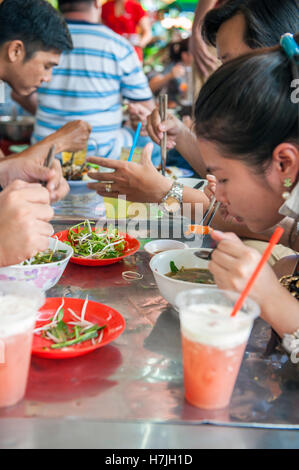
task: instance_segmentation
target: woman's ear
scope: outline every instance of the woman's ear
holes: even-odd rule
[[[273,160],[273,164],[275,165],[278,171],[282,185],[287,178],[293,185],[297,182],[297,180],[299,173],[299,149],[298,145],[290,143],[282,143],[275,148],[272,156]]]

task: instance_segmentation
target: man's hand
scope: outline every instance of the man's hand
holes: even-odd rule
[[[158,109],[154,109],[152,113],[148,116],[147,121],[147,130],[149,135],[154,142],[160,145],[163,137],[163,133],[166,132],[167,134],[167,148],[169,149],[174,148],[176,144],[176,140],[181,131],[185,127],[183,123],[172,114],[167,112],[166,121],[161,122],[160,114]]]
[[[150,114],[151,112],[148,108],[143,105],[139,103],[130,103],[128,106],[128,110],[130,118],[131,125],[134,130],[136,130],[138,123],[140,122],[142,123],[142,127],[140,133],[140,135],[146,136],[148,135],[146,127],[147,122],[147,118]]]
[[[47,155],[48,146],[45,148],[40,147],[40,152],[34,152],[32,156],[30,153],[30,148],[20,154],[14,158],[10,158],[0,162],[0,185],[4,188],[17,179],[30,183],[36,183],[45,182],[52,202],[62,199],[69,192],[69,187],[66,181],[63,177],[60,162],[55,158],[51,168],[47,168],[43,166]]]
[[[88,183],[88,188],[96,190],[98,194],[108,197],[116,198],[120,195],[126,195],[128,200],[135,202],[153,202],[160,203],[165,194],[171,189],[172,181],[168,178],[166,178],[159,173],[153,165],[151,161],[151,156],[153,145],[150,143],[144,148],[140,164],[132,162],[120,161],[94,157],[88,157],[88,161],[113,170],[115,172],[107,173],[89,173],[90,177],[99,181],[99,183]],[[111,184],[111,192],[106,192],[106,186]]]
[[[69,122],[62,127],[57,131],[50,136],[43,140],[46,142],[51,139],[51,143],[55,144],[55,143],[60,145],[56,147],[58,152],[63,151],[75,152],[84,149],[87,144],[90,133],[92,128],[88,122],[81,120],[78,120]]]
[[[36,253],[47,249],[49,244],[49,238],[53,233],[53,228],[49,223],[54,214],[53,210],[49,204],[50,203],[49,192],[39,184],[31,184],[17,180],[5,188],[0,194],[0,236],[1,240],[0,249],[0,266],[7,266],[19,263],[35,255]]]

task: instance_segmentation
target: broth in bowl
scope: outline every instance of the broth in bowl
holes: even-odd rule
[[[172,260],[170,263],[170,272],[164,275],[176,280],[195,283],[204,284],[215,285],[214,279],[212,275],[208,269],[198,268],[187,268],[187,269],[182,266],[179,270]]]

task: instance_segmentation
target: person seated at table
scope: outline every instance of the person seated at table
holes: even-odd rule
[[[37,253],[48,248],[48,238],[53,233],[53,229],[49,222],[53,216],[53,210],[49,203],[65,196],[69,190],[67,182],[63,179],[60,163],[54,160],[51,168],[44,167],[44,162],[50,147],[57,140],[50,138],[48,140],[28,149],[20,154],[15,158],[7,158],[0,161],[0,184],[3,190],[0,194],[0,266],[5,266],[21,262]],[[41,0],[4,0],[0,5],[0,79],[10,85],[18,94],[25,95],[31,93],[44,81],[50,80],[53,67],[58,64],[61,51],[71,50],[72,44],[71,39],[65,23],[61,17],[48,3]],[[72,132],[68,132],[68,137],[77,135]],[[41,181],[47,186],[42,188]]]
[[[148,75],[149,81],[149,85],[153,93],[157,95],[160,93],[168,93],[168,106],[171,108],[176,108],[187,95],[187,87],[192,85],[191,77],[192,75],[192,70],[191,68],[193,60],[191,53],[189,51],[189,38],[187,38],[177,42],[173,42],[168,45],[168,56],[163,73],[151,72]]]
[[[97,142],[97,150],[90,141],[89,150],[97,151],[102,156],[109,158],[120,158],[121,147],[130,147],[133,142],[132,134],[126,128],[122,128],[122,98],[137,104],[141,104],[150,111],[155,107],[150,89],[135,52],[129,42],[99,22],[101,10],[101,0],[59,0],[59,6],[67,22],[73,40],[74,48],[71,52],[63,55],[57,68],[55,68],[51,82],[45,84],[38,89],[38,98],[31,95],[26,106],[37,116],[32,141],[39,141],[69,121],[75,119],[83,119],[88,121],[92,127],[91,137]]]
[[[195,114],[195,129],[201,154],[208,171],[217,178],[216,197],[222,204],[228,213],[238,221],[245,223],[254,232],[272,230],[278,224],[284,226],[286,231],[283,242],[288,244],[294,249],[299,250],[298,222],[299,218],[299,147],[298,122],[299,34],[294,42],[256,52],[239,58],[226,64],[214,73],[202,89],[196,103]],[[245,246],[235,234],[215,231],[212,236],[218,243],[209,267],[219,287],[240,292],[244,289],[260,258],[260,254],[255,250]],[[263,269],[249,294],[261,305],[262,316],[280,336],[293,333],[299,328],[299,305],[295,298],[280,284],[271,268],[267,264]]]
[[[227,60],[252,50],[253,45],[257,43],[261,46],[274,45],[278,42],[281,34],[288,30],[293,32],[299,29],[298,9],[292,0],[286,0],[282,3],[278,0],[230,0],[223,6],[209,13],[203,28],[206,36],[212,37],[214,33],[220,56]],[[110,186],[101,182],[89,186],[103,196],[109,188],[111,197],[116,197],[120,194],[125,194],[130,201],[147,202],[161,202],[171,190],[171,182],[156,171],[150,163],[148,149],[144,154],[143,165],[136,167],[126,165],[122,162],[113,162],[109,167],[116,170],[115,174],[108,180],[114,183]],[[167,131],[168,148],[172,148],[176,142],[176,147],[197,172],[202,176],[206,176],[206,168],[199,152],[197,140],[195,133],[173,116],[169,115],[166,122],[162,124],[158,113],[155,109],[148,121],[148,128],[149,134],[155,142],[160,144],[163,130]],[[254,233],[247,228],[245,224],[234,224],[223,221],[222,217],[216,213],[212,226],[219,229],[233,231],[243,238],[247,239],[249,244],[256,246],[259,250],[263,251],[265,246],[259,242],[268,240],[268,235]],[[201,192],[185,186],[182,191],[183,203],[194,202],[203,203],[205,208],[206,202]],[[294,252],[289,249],[280,245],[275,248],[271,258],[271,264]],[[92,176],[102,182],[107,180],[103,174]],[[103,166],[108,165],[102,159],[94,160]]]

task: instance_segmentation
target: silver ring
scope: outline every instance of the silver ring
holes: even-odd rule
[[[112,189],[112,184],[111,183],[107,183],[105,186],[105,191],[108,193],[110,193]]]

